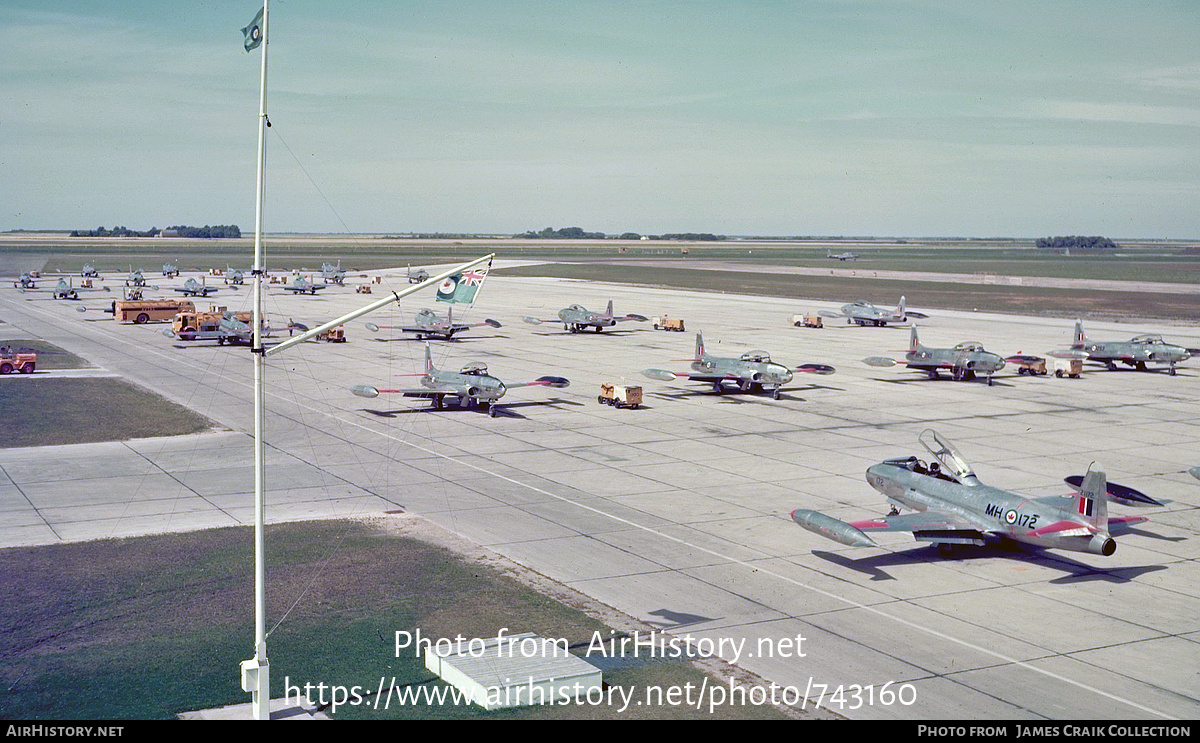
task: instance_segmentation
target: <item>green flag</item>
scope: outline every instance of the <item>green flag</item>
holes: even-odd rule
[[[438,288],[436,295],[436,301],[452,303],[472,303],[476,293],[482,284],[487,272],[486,269],[482,271],[473,270],[460,274],[456,274],[444,280]]]
[[[244,36],[244,47],[246,52],[250,52],[261,44],[263,36],[262,26],[263,16],[263,9],[260,8],[251,24],[242,29]]]

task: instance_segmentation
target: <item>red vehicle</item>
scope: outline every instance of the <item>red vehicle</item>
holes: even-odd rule
[[[8,346],[2,346],[0,350],[0,374],[8,374],[17,371],[24,374],[31,374],[36,368],[37,353],[30,349],[14,349]]]

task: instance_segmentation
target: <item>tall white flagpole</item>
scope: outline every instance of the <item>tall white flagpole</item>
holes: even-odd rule
[[[265,274],[262,233],[265,180],[265,131],[267,127],[266,101],[267,87],[267,54],[269,43],[269,0],[264,0],[261,32],[262,42],[256,190],[254,258],[252,273],[254,278],[252,323],[253,327],[252,356],[253,360],[255,533],[255,639],[254,658],[241,663],[243,690],[252,693],[252,714],[254,719],[267,720],[270,716],[269,666],[266,643],[265,572],[265,554],[264,397],[263,387],[264,361],[262,341],[262,280]]]

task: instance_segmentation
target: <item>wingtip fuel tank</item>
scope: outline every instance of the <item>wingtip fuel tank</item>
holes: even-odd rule
[[[845,545],[853,547],[874,547],[878,546],[870,537],[850,524],[810,509],[795,509],[791,514],[792,520],[804,529]]]

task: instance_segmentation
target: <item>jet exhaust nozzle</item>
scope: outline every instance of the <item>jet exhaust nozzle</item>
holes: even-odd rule
[[[1116,550],[1116,542],[1110,536],[1103,534],[1095,534],[1089,542],[1086,550],[1087,552],[1104,556],[1110,556],[1114,554]]]
[[[878,546],[870,537],[852,525],[816,511],[808,509],[795,509],[791,514],[792,520],[804,529],[845,545],[853,547],[874,547]]]

